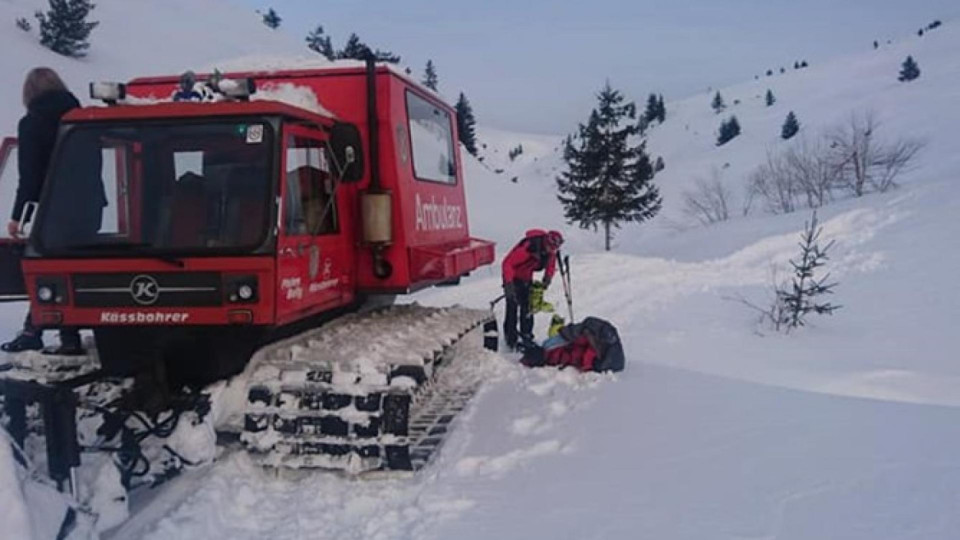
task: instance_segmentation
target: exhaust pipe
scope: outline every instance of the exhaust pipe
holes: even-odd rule
[[[367,190],[361,194],[361,212],[363,227],[363,240],[371,249],[373,260],[373,272],[376,277],[384,280],[390,277],[393,271],[392,264],[384,257],[384,249],[392,243],[392,192],[383,189],[381,182],[380,157],[379,148],[380,144],[379,133],[376,73],[376,60],[371,52],[366,59],[366,89],[368,141],[370,160],[370,183]]]

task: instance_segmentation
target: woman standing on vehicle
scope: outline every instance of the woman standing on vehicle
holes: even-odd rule
[[[38,201],[47,172],[54,146],[61,118],[70,110],[80,106],[79,101],[67,88],[56,72],[47,67],[37,67],[28,73],[23,86],[23,104],[28,111],[18,124],[18,154],[19,182],[13,211],[7,229],[11,237],[19,237],[19,223],[24,206],[30,201]],[[13,340],[0,345],[0,349],[6,352],[16,352],[41,349],[43,345],[41,328],[34,326],[28,313],[21,333]],[[77,328],[61,328],[60,333],[61,346],[49,352],[62,355],[75,355],[84,354]]]

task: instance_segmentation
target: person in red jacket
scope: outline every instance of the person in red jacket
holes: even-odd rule
[[[504,292],[506,300],[506,312],[504,324],[505,343],[512,349],[517,347],[518,337],[527,343],[533,340],[533,317],[530,311],[530,295],[534,272],[543,271],[542,283],[547,287],[555,274],[558,251],[563,242],[563,236],[557,231],[545,231],[537,229],[527,230],[524,238],[507,254],[502,263],[502,275]]]

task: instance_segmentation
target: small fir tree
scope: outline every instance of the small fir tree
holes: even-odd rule
[[[879,42],[875,40],[874,39],[873,45],[873,47],[876,51],[879,47]]]
[[[794,136],[799,132],[800,125],[793,111],[790,111],[785,120],[781,130],[781,139],[788,140]]]
[[[351,33],[347,41],[342,49],[336,53],[336,59],[366,60],[371,54],[375,60],[380,62],[395,63],[399,63],[401,59],[399,55],[396,55],[388,51],[383,51],[379,49],[374,51],[370,47],[360,40],[359,36],[355,33]]]
[[[912,56],[908,56],[902,65],[898,80],[904,82],[912,81],[918,78],[921,73],[918,65]]]
[[[333,48],[330,36],[325,35],[322,25],[318,25],[315,30],[309,33],[306,39],[307,44],[309,49],[322,55],[329,60],[333,60],[335,57],[335,52]]]
[[[461,92],[455,107],[456,113],[458,132],[458,138],[470,154],[477,156],[477,151],[475,127],[476,122],[472,108],[466,96]]]
[[[726,106],[724,101],[719,91],[717,91],[712,101],[711,106],[714,112],[718,114],[725,110]]]
[[[741,128],[735,115],[729,119],[721,123],[718,135],[717,146],[721,146],[738,136],[741,132]]]
[[[666,116],[666,108],[662,94],[658,96],[657,117],[658,121],[662,124],[665,120]]]
[[[42,45],[61,55],[76,58],[84,57],[89,46],[88,39],[91,32],[100,22],[86,20],[95,6],[88,0],[49,0],[49,10],[45,13],[38,11],[34,14],[38,21]]]
[[[434,91],[438,91],[438,78],[435,67],[432,60],[428,60],[425,69],[421,83],[428,88]]]
[[[767,107],[769,107],[775,104],[776,100],[775,96],[774,95],[770,89],[768,89],[765,96],[765,102]]]
[[[646,104],[645,110],[642,117],[648,124],[659,119],[659,102],[656,94],[651,93],[648,97]]]
[[[277,29],[281,25],[282,19],[278,14],[273,8],[269,8],[267,12],[262,15],[263,23],[267,26],[272,29]]]
[[[597,96],[598,105],[591,113],[586,124],[580,124],[576,136],[568,136],[564,144],[563,156],[567,166],[557,179],[558,197],[563,207],[566,220],[584,229],[604,229],[605,250],[610,250],[614,229],[628,222],[643,222],[655,216],[663,204],[657,188],[653,183],[654,171],[643,140],[639,140],[636,108],[633,102],[626,102],[622,94],[607,83]]]
[[[32,27],[29,21],[25,17],[21,17],[16,19],[16,26],[21,30],[27,32],[31,31]]]
[[[840,307],[827,302],[820,301],[819,297],[832,293],[836,283],[828,283],[829,273],[817,280],[815,273],[826,264],[828,259],[827,252],[834,245],[833,240],[823,247],[819,245],[822,228],[819,226],[815,211],[810,221],[805,224],[804,230],[801,234],[800,248],[801,252],[799,260],[791,260],[790,263],[794,270],[794,276],[790,286],[777,288],[777,300],[782,309],[779,309],[779,320],[774,321],[777,329],[784,328],[788,331],[805,325],[805,317],[810,314],[831,314]]]

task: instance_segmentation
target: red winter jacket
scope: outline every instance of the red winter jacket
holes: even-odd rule
[[[572,366],[584,372],[593,371],[595,362],[598,356],[597,350],[587,335],[581,335],[572,342],[564,346],[551,349],[545,351],[544,360],[545,365],[554,366]]]
[[[502,265],[502,275],[504,283],[509,283],[515,280],[529,282],[533,281],[533,272],[544,270],[544,280],[551,280],[556,270],[556,252],[547,248],[546,241],[547,232],[539,229],[531,229],[526,232],[525,237],[508,254],[504,259]]]

